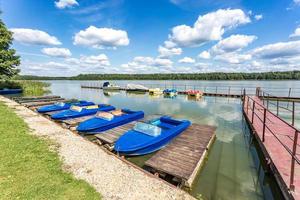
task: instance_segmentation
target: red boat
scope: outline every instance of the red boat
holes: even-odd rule
[[[203,92],[199,90],[188,90],[187,93],[187,95],[191,97],[195,97],[199,98],[203,96]]]

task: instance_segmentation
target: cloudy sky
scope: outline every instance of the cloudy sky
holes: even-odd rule
[[[57,76],[71,76],[83,73],[181,73],[204,72],[247,72],[293,70],[300,70],[300,0],[175,0],[35,0],[0,0],[2,13],[1,17],[14,34],[13,46],[22,58],[20,69],[22,74]]]

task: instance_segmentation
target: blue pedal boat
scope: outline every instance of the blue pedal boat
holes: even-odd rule
[[[159,118],[148,123],[148,125],[153,129],[152,133],[148,133],[142,128],[137,128],[137,123],[135,127],[127,132],[119,138],[115,144],[114,149],[119,154],[132,156],[143,155],[151,153],[156,151],[162,148],[166,145],[173,139],[190,126],[190,121],[186,120],[179,120],[173,119],[170,117],[164,116]],[[161,132],[157,132],[158,129]]]
[[[49,105],[43,106],[37,109],[38,112],[41,113],[51,112],[56,111],[60,111],[70,109],[71,106],[78,106],[80,107],[85,106],[96,105],[92,102],[84,101],[78,101],[80,102],[70,103],[59,102]]]
[[[175,89],[165,89],[163,92],[164,95],[172,96],[176,96],[177,94],[177,90]]]
[[[24,91],[21,89],[11,89],[3,88],[5,89],[0,89],[0,95],[11,94],[16,94],[21,93]]]
[[[81,117],[95,114],[99,111],[110,111],[115,109],[115,107],[110,105],[104,104],[100,104],[98,105],[94,105],[83,107],[75,106],[71,106],[71,108],[67,110],[62,111],[51,115],[51,118],[55,120],[64,120],[68,119]]]
[[[113,119],[107,119],[100,116],[96,116],[92,118],[80,123],[77,128],[78,133],[79,132],[83,132],[85,134],[93,134],[108,130],[125,124],[136,120],[141,119],[145,116],[143,111],[134,111],[127,109],[123,109],[121,110],[122,114],[118,116],[114,115],[111,115]]]

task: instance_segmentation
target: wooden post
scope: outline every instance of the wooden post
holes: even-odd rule
[[[279,101],[277,97],[277,117],[279,114]]]
[[[289,92],[288,97],[290,97],[291,93],[291,88],[289,88]],[[287,107],[288,109],[289,107],[289,102],[288,100]]]
[[[228,94],[229,95],[230,95],[230,91],[231,87],[229,85]]]
[[[293,101],[292,104],[292,124],[294,127],[295,117],[295,101]]]
[[[248,116],[249,104],[249,95],[247,98],[247,114]]]
[[[294,173],[295,163],[295,159],[294,157],[296,156],[297,144],[298,136],[298,132],[299,131],[295,130],[294,140],[293,147],[292,155],[291,166],[290,182],[290,190],[294,191],[295,188],[294,183]]]
[[[267,104],[267,108],[269,108],[269,96],[271,95],[268,94]]]
[[[266,121],[266,110],[268,109],[264,108],[264,113],[263,124],[263,128],[262,141],[263,143],[265,140],[265,135]]]
[[[245,101],[245,88],[241,97],[242,101],[242,107],[244,111]]]
[[[254,119],[254,115],[255,111],[254,113],[255,109],[255,101],[253,99],[253,104],[252,117],[252,121],[251,119],[253,125]]]
[[[260,93],[261,89],[260,87],[256,87],[256,96],[260,97]]]

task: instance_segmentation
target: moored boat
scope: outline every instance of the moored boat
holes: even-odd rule
[[[13,89],[3,88],[5,89],[0,89],[0,95],[11,94],[16,94],[21,93],[24,91],[21,89]]]
[[[55,120],[64,120],[68,119],[81,117],[95,114],[99,111],[110,111],[115,109],[115,107],[110,105],[104,104],[97,104],[99,105],[94,105],[82,107],[76,106],[71,106],[70,109],[59,112],[51,115],[51,118]]]
[[[146,87],[142,85],[134,84],[127,84],[126,91],[133,92],[145,92],[149,91],[149,88]]]
[[[84,101],[80,101],[78,102],[70,103],[58,102],[51,105],[42,106],[36,110],[40,113],[43,113],[57,111],[65,110],[70,109],[71,106],[80,106],[78,107],[94,105],[94,103],[92,102]]]
[[[165,89],[163,92],[164,95],[171,96],[176,96],[177,94],[177,90],[175,89]]]
[[[127,109],[120,109],[122,110],[117,110],[109,112],[99,112],[92,118],[80,123],[77,128],[77,131],[82,132],[85,134],[91,134],[98,133],[102,131],[108,130],[115,127],[120,126],[133,121],[140,119],[144,117],[144,112],[142,111],[134,111]]]
[[[170,117],[164,116],[154,120],[153,120],[148,123],[138,122],[132,130],[130,130],[120,137],[115,144],[114,149],[117,153],[124,155],[128,155],[132,156],[137,155],[143,155],[151,153],[157,151],[165,146],[173,139],[187,128],[190,126],[190,121],[186,120],[179,120],[173,119]]]
[[[189,90],[188,89],[187,94],[189,97],[194,97],[199,98],[203,96],[203,92],[199,90]]]
[[[163,93],[163,91],[159,88],[151,88],[153,89],[149,89],[149,95],[159,95]]]
[[[105,90],[120,90],[121,88],[121,87],[115,84],[113,84],[109,82],[104,82],[103,85],[102,89]]]

